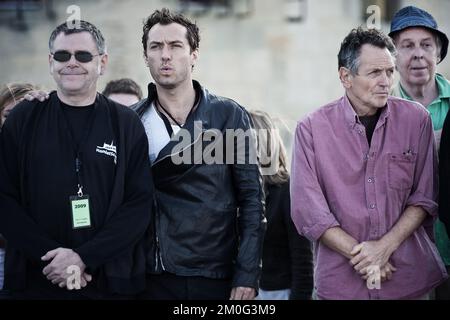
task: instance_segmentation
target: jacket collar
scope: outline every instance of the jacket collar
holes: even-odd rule
[[[154,161],[153,165],[167,158],[170,158],[173,153],[174,147],[182,142],[187,148],[201,139],[203,132],[209,128],[208,117],[205,117],[205,113],[208,112],[206,107],[208,103],[208,97],[207,90],[202,87],[199,82],[193,80],[193,86],[200,96],[197,108],[192,112],[186,120],[185,124],[182,128],[159,153],[158,157]],[[146,103],[142,106],[143,108],[141,115],[151,107],[157,96],[156,86],[153,82],[148,85],[148,97]]]

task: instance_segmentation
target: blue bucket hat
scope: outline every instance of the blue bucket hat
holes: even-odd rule
[[[449,41],[445,33],[439,30],[436,20],[427,12],[421,9],[414,6],[408,6],[398,11],[394,16],[392,20],[391,25],[389,36],[392,38],[394,34],[407,28],[412,27],[423,27],[433,32],[439,36],[442,44],[441,52],[440,57],[440,62],[445,58],[448,49]]]

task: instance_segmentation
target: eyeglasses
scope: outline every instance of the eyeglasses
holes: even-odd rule
[[[66,62],[70,60],[72,55],[75,56],[76,60],[82,63],[86,63],[92,61],[94,56],[100,56],[101,54],[94,55],[87,51],[77,51],[73,54],[67,51],[63,50],[52,53],[53,59],[59,62]]]

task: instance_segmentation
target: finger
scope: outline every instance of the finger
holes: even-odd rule
[[[243,288],[238,287],[236,291],[236,300],[243,300],[244,292]]]
[[[389,280],[389,279],[386,272],[382,275],[380,273],[381,278],[381,282],[384,282]]]
[[[43,256],[41,258],[42,261],[47,261],[54,258],[58,253],[59,252],[59,248],[49,251]]]
[[[392,278],[392,272],[389,270],[386,271],[386,276],[387,280],[391,280]]]
[[[59,277],[55,274],[51,274],[53,275],[47,275],[47,277],[46,278],[51,281],[55,279],[59,279]]]
[[[235,300],[235,296],[236,290],[235,288],[232,288],[230,295],[230,300]]]
[[[395,272],[397,269],[394,267],[393,267],[388,261],[384,267],[385,270],[390,272],[391,273]]]
[[[232,300],[241,300],[242,296],[242,291],[241,293],[240,287],[237,287],[233,289],[234,291],[233,290]]]
[[[51,271],[51,267],[52,268],[50,265],[50,264],[45,267],[44,268],[42,271],[43,275],[47,276]]]
[[[89,274],[85,272],[84,275],[85,280],[88,282],[90,282],[92,279],[92,275]]]
[[[47,276],[48,279],[58,277],[65,278],[64,275],[59,272],[54,268],[49,272],[48,272],[46,276]]]
[[[352,251],[349,253],[353,256],[360,252],[363,246],[363,243],[361,243],[353,247]]]
[[[246,288],[248,289],[245,289],[243,296],[243,300],[252,300],[254,297],[254,289],[250,288]]]
[[[50,281],[54,284],[60,284],[62,282],[66,283],[66,279],[60,277],[56,277],[54,278]]]
[[[368,276],[370,275],[369,270],[369,268],[367,267],[366,267],[362,268],[362,269],[358,271],[361,275],[368,275]]]
[[[54,267],[51,263],[49,264],[45,267],[44,268],[42,272],[43,274],[47,276],[51,274],[52,273],[54,273]]]
[[[62,281],[59,283],[59,287],[62,288],[66,287],[66,281]],[[70,291],[70,288],[69,289]]]
[[[370,264],[370,262],[366,260],[368,259],[363,259],[363,260],[358,263],[358,264],[354,266],[354,269],[358,272],[359,272],[363,269],[369,266]]]
[[[29,101],[33,101],[35,99],[31,94],[27,93],[24,97],[25,100]]]
[[[248,297],[249,293],[248,288],[243,288],[242,290],[242,294],[241,299],[244,300],[248,300]]]
[[[397,270],[397,268],[396,268],[389,263],[389,267],[392,272],[398,271]]]
[[[353,266],[357,265],[360,262],[365,258],[360,254],[359,254],[355,256],[350,260],[350,264]]]
[[[42,102],[46,100],[47,98],[48,100],[48,96],[47,92],[43,91],[39,91],[36,94],[36,98],[37,96],[38,100]]]

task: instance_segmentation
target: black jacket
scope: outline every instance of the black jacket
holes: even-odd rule
[[[5,286],[15,292],[27,288],[27,275],[31,269],[40,272],[46,264],[39,260],[47,251],[60,247],[71,248],[78,253],[88,268],[100,289],[110,293],[133,294],[145,289],[146,261],[144,243],[144,234],[149,225],[153,200],[151,170],[148,161],[148,142],[141,122],[134,112],[98,94],[94,107],[91,130],[81,148],[82,170],[84,193],[90,196],[92,228],[73,230],[69,197],[76,194],[78,181],[75,169],[75,153],[61,106],[56,93],[52,93],[47,101],[21,102],[11,113],[0,134],[0,230],[7,240],[5,275]],[[104,152],[105,144],[109,145],[109,152]]]
[[[447,232],[450,236],[450,118],[447,113],[444,123],[442,131],[439,152],[439,217],[440,221],[445,225]]]
[[[311,299],[313,284],[313,264],[311,244],[307,239],[299,235],[297,230],[292,220],[290,212],[290,198],[289,181],[279,185],[269,184],[266,187],[266,206],[267,230],[264,238],[262,274],[260,284],[260,288],[266,290],[274,290],[291,289],[290,300],[298,300]]]
[[[257,288],[260,271],[260,262],[265,223],[264,212],[264,200],[261,175],[257,164],[246,161],[242,164],[206,164],[199,159],[190,164],[178,164],[173,158],[181,154],[175,150],[179,145],[179,141],[171,141],[161,151],[152,165],[152,170],[155,184],[156,212],[152,227],[154,236],[150,245],[149,264],[150,272],[158,273],[164,270],[181,276],[202,276],[210,278],[232,278],[232,287],[244,286]],[[189,145],[183,152],[183,156],[200,151],[197,155],[202,153],[207,145],[212,146],[210,142],[204,141],[208,130],[215,129],[222,138],[227,129],[238,129],[247,130],[251,128],[250,119],[245,109],[232,100],[211,94],[194,80],[194,86],[200,96],[199,105],[189,116],[184,127],[191,136],[182,141]],[[149,97],[132,107],[141,117],[156,98],[156,88],[154,84],[149,84]],[[256,150],[256,144],[248,143],[245,149],[246,154]],[[233,143],[233,149],[238,148]]]

